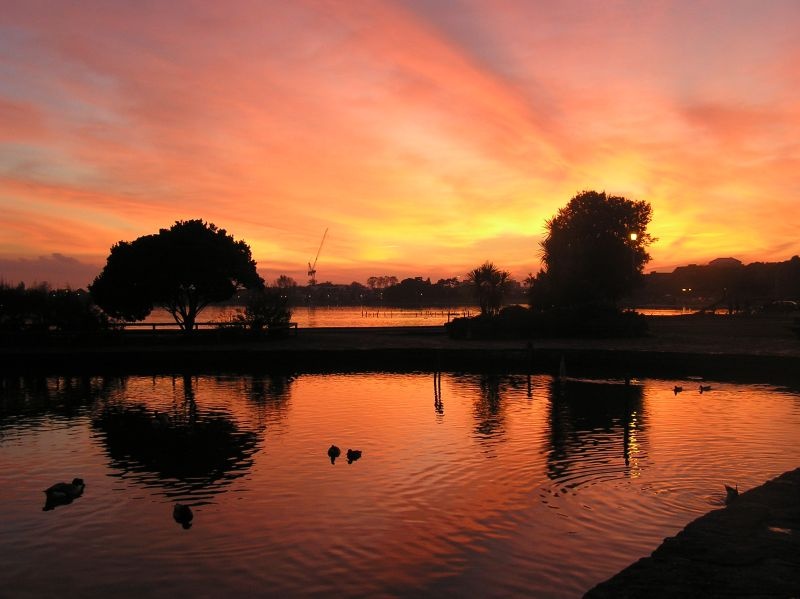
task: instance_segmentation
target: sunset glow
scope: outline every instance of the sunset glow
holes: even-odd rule
[[[317,266],[318,281],[363,282],[372,275],[452,277],[489,259],[520,279],[538,270],[544,222],[580,190],[595,189],[653,204],[651,271],[733,255],[744,262],[785,260],[800,252],[800,4],[793,0],[675,2],[336,0],[130,3],[121,1],[41,2],[3,2],[0,30],[0,279],[84,287],[100,270],[113,243],[157,231],[179,219],[204,218],[248,242],[266,280],[285,273],[303,283],[326,227],[330,230]]]

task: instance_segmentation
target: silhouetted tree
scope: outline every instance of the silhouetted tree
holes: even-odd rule
[[[15,288],[0,282],[0,330],[13,330],[36,329],[43,330],[54,329],[64,331],[94,331],[104,328],[107,323],[107,317],[95,306],[91,302],[86,290],[50,289],[46,283],[27,288],[21,282]]]
[[[295,279],[286,275],[280,275],[274,282],[273,287],[277,288],[281,291],[281,296],[285,298],[287,307],[292,306],[297,304],[301,296],[301,292]]]
[[[415,277],[405,279],[396,284],[388,286],[384,288],[384,298],[387,304],[401,306],[421,306],[430,301],[433,294],[431,293],[432,286],[430,278]]]
[[[505,288],[510,280],[510,275],[507,271],[503,271],[498,268],[491,262],[487,261],[482,265],[474,269],[467,274],[467,280],[473,287],[482,315],[493,315],[498,313],[502,305],[502,301]]]
[[[274,285],[275,287],[283,289],[288,289],[297,287],[297,283],[296,280],[289,276],[285,275],[281,275],[275,280]]]
[[[133,320],[143,320],[155,306],[161,306],[169,312],[181,328],[191,332],[198,315],[207,304],[227,300],[240,288],[263,288],[263,281],[258,274],[249,246],[243,241],[237,241],[223,229],[201,220],[177,221],[170,229],[161,229],[158,234],[143,236],[132,242],[121,241],[113,246],[104,269],[89,287],[93,300],[111,317]]]
[[[382,289],[393,286],[398,284],[398,278],[395,276],[372,276],[367,279],[367,286],[371,289]]]
[[[531,303],[535,308],[544,309],[554,306],[565,306],[585,304],[615,304],[620,297],[631,292],[641,277],[643,268],[650,258],[646,248],[655,241],[646,230],[652,216],[651,205],[644,201],[633,201],[617,196],[607,196],[605,192],[585,191],[578,194],[547,223],[547,235],[541,245],[544,268],[537,275],[532,288]]]

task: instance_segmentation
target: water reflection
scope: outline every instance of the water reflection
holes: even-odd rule
[[[186,375],[181,378],[172,377],[173,394],[171,403],[154,406],[145,401],[133,401],[119,396],[105,402],[92,418],[92,426],[99,433],[112,467],[121,472],[122,477],[131,478],[147,486],[156,485],[170,490],[170,494],[216,489],[245,474],[252,465],[254,455],[259,449],[270,414],[280,414],[284,411],[291,381],[285,378],[250,378],[240,379],[250,391],[245,394],[256,408],[248,428],[241,422],[242,418],[217,407],[202,407],[198,401],[198,380]],[[160,381],[154,380],[153,384],[158,386]]]
[[[724,481],[750,488],[798,463],[800,408],[797,396],[770,388],[712,382],[715,391],[699,396],[696,383],[676,398],[672,388],[687,381],[647,381],[626,391],[622,383],[571,381],[555,387],[549,376],[533,376],[529,400],[526,376],[449,374],[436,377],[431,402],[431,374],[368,373],[273,378],[264,376],[132,377],[118,380],[49,378],[8,384],[0,400],[5,417],[18,419],[0,437],[0,476],[4,483],[1,587],[28,596],[55,596],[67,585],[78,596],[206,596],[249,596],[256,587],[276,596],[528,596],[573,597],[645,553],[699,514],[720,506]],[[41,513],[42,490],[54,482],[84,476],[88,490],[69,507]],[[342,449],[333,468],[324,453],[333,441]],[[363,449],[363,458],[347,466],[347,450]],[[26,401],[44,426],[28,425]],[[222,456],[210,452],[203,444],[221,444]],[[192,519],[177,513],[178,503],[191,509]],[[79,534],[91,540],[75,548]],[[52,417],[60,411],[84,416]],[[70,406],[57,406],[68,394]],[[446,420],[442,395],[448,396]]]
[[[271,375],[258,375],[246,378],[243,393],[255,406],[259,428],[269,428],[272,435],[283,431],[283,425],[288,414],[291,396],[291,387],[296,378],[295,375],[279,374]]]
[[[477,376],[455,376],[452,380],[453,386],[463,388],[459,392],[472,398],[472,407],[475,437],[482,442],[494,442],[502,439],[506,432],[505,424],[506,414],[505,402],[509,396],[524,396],[524,389],[530,389],[530,382],[524,376],[492,373],[485,373]]]
[[[504,413],[501,394],[504,386],[500,375],[492,374],[486,374],[480,376],[479,387],[480,392],[474,403],[474,414],[476,422],[476,432],[480,437],[489,438],[501,435],[504,431]]]
[[[43,417],[55,417],[59,419],[70,420],[83,415],[90,409],[93,401],[99,397],[104,397],[125,387],[125,379],[117,377],[60,377],[27,376],[23,377],[0,377],[0,430],[11,427],[15,429],[28,426],[37,426]]]
[[[441,381],[442,383],[442,373],[436,370],[433,374],[434,396],[434,409],[437,416],[437,422],[441,422],[444,414],[444,406],[442,396]]]
[[[644,452],[644,442],[643,394],[641,385],[632,384],[593,382],[568,379],[551,381],[550,388],[549,427],[547,455],[547,477],[556,480],[570,480],[574,478],[601,475],[603,471],[623,470],[627,476],[635,477],[639,475]]]

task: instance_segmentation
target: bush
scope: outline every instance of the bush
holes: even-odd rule
[[[260,334],[267,330],[270,334],[287,333],[292,313],[288,306],[288,298],[283,289],[275,288],[265,288],[260,290],[255,290],[248,292],[247,299],[244,312],[236,315],[232,321],[232,326],[246,328],[256,334]]]
[[[533,311],[522,306],[510,306],[505,308],[496,316],[479,316],[471,318],[458,318],[445,325],[450,337],[456,339],[509,339],[571,337],[600,338],[611,337],[635,337],[647,334],[647,323],[645,317],[632,311],[620,311],[616,309],[593,306],[587,306],[567,308],[556,308],[546,311]]]

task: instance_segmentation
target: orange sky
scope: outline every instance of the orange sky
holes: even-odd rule
[[[374,275],[457,277],[488,258],[520,278],[538,269],[543,222],[580,190],[597,189],[653,204],[652,232],[658,239],[648,271],[730,255],[745,261],[784,260],[800,252],[800,4],[795,0],[643,1],[353,0],[139,2],[4,1],[0,21],[0,275],[6,282],[41,280],[83,287],[98,272],[113,242],[154,232],[178,219],[203,218],[248,241],[266,279],[285,273],[302,282],[326,227],[330,230],[318,264],[318,280],[347,283]]]

